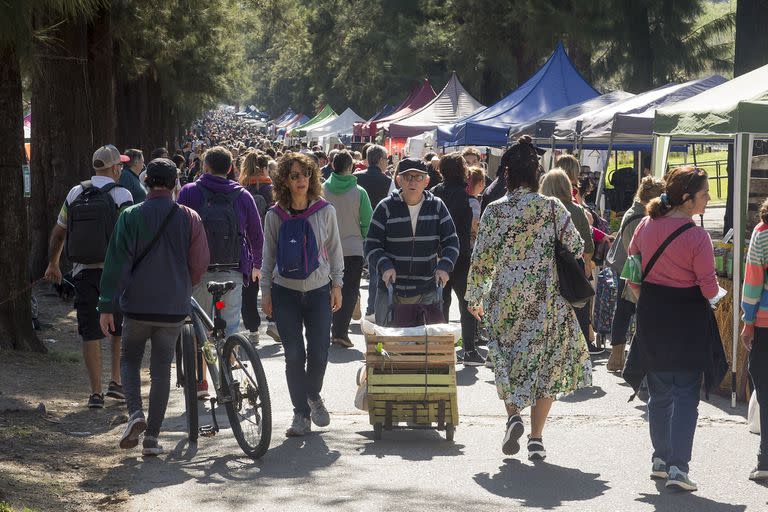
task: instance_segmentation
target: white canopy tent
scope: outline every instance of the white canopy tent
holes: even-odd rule
[[[344,135],[353,133],[353,123],[362,122],[365,120],[354,112],[351,108],[348,108],[337,117],[331,117],[312,126],[306,130],[306,138],[309,140],[315,140],[328,135]]]

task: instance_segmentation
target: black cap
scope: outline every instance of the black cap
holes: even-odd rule
[[[170,160],[166,158],[156,158],[147,165],[146,175],[147,179],[152,178],[158,178],[166,181],[175,180],[177,177],[177,166]]]
[[[409,157],[402,160],[398,163],[397,170],[398,174],[409,171],[419,172],[424,174],[428,174],[427,168],[425,163],[419,159]]]

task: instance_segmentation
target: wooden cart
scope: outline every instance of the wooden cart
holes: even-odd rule
[[[370,421],[374,428],[374,439],[381,439],[382,431],[400,428],[445,430],[447,440],[452,441],[458,421],[457,394],[455,366],[456,360],[453,336],[417,336],[411,337],[371,335],[366,334],[366,347],[367,396]]]

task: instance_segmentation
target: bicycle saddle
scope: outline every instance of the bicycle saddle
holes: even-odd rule
[[[223,295],[230,291],[234,289],[236,285],[234,281],[218,282],[212,281],[207,283],[207,288],[208,292],[212,295]]]

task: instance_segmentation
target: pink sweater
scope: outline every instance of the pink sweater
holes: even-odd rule
[[[717,295],[719,287],[715,270],[713,246],[709,235],[703,228],[696,226],[679,235],[667,248],[656,262],[646,279],[649,283],[680,288],[699,286],[703,295],[708,299]],[[653,255],[666,238],[681,226],[692,221],[684,218],[668,217],[653,219],[646,217],[639,224],[633,236],[628,251],[628,255],[641,254],[644,268]]]

